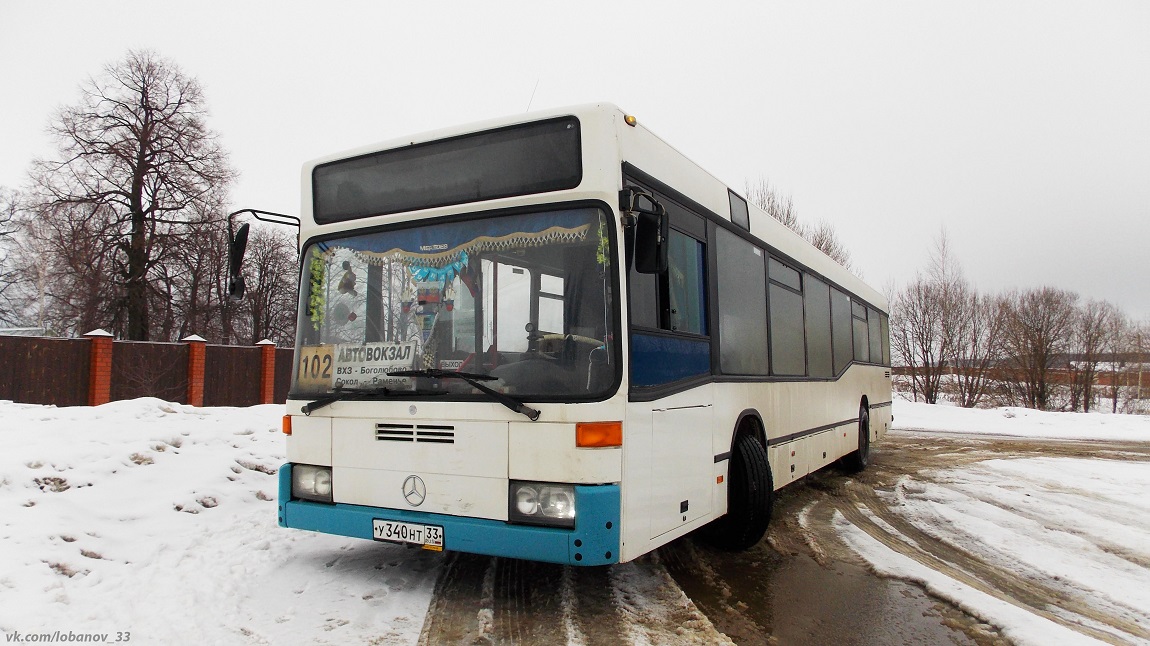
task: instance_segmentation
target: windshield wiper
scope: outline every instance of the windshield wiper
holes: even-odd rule
[[[540,411],[528,406],[512,397],[488,387],[481,382],[494,380],[498,378],[489,375],[461,372],[453,372],[440,369],[431,368],[420,370],[408,370],[389,372],[387,376],[410,377],[425,377],[443,379],[458,379],[465,382],[484,393],[511,410],[524,415],[532,421],[536,421],[540,415]]]
[[[302,406],[301,411],[306,416],[317,410],[342,400],[350,400],[365,399],[377,396],[389,396],[397,392],[385,387],[369,388],[352,388],[340,386],[333,387],[333,393],[329,396],[312,401]]]

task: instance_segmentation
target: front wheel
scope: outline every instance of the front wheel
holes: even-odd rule
[[[720,548],[732,551],[743,551],[757,544],[766,532],[771,518],[774,494],[772,477],[766,449],[753,435],[744,433],[737,438],[732,453],[729,473],[727,514],[713,522],[707,529],[706,534],[709,540]]]
[[[869,420],[869,409],[864,405],[860,410],[859,414],[858,433],[858,449],[850,454],[844,457],[843,463],[847,471],[854,473],[860,472],[868,466],[869,462],[870,443]]]

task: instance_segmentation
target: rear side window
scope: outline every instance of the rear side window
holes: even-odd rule
[[[836,375],[846,370],[853,358],[853,340],[851,305],[850,297],[838,290],[831,288],[831,295],[833,344],[834,371]]]
[[[804,279],[804,299],[808,355],[808,376],[826,378],[833,376],[830,290],[827,284],[807,274]]]
[[[882,354],[880,315],[875,309],[868,308],[868,327],[870,360],[875,363],[883,363]]]
[[[717,255],[718,311],[721,368],[724,373],[735,375],[768,375],[768,363],[765,255],[762,250],[724,229],[717,229],[716,243],[724,251]]]
[[[867,308],[859,303],[852,301],[852,322],[854,341],[855,360],[862,362],[870,362],[870,352],[869,329],[867,318]]]
[[[806,372],[804,320],[800,273],[770,257],[768,274],[770,279],[769,290],[770,350],[773,374],[781,376],[803,376]]]

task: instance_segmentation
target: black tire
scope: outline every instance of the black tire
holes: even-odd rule
[[[757,544],[765,534],[771,518],[774,495],[773,481],[766,450],[753,435],[744,433],[737,438],[733,448],[729,470],[727,514],[713,522],[707,529],[708,540],[720,548],[731,551],[743,551]]]
[[[862,471],[869,465],[870,444],[869,421],[869,409],[864,405],[860,410],[859,414],[858,437],[858,449],[843,458],[843,464],[846,470],[851,473],[857,473]]]

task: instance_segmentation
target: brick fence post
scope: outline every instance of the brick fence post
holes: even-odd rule
[[[275,362],[276,344],[268,339],[264,339],[256,344],[261,350],[260,393],[260,404],[270,404],[274,403],[275,393]]]
[[[113,335],[101,329],[96,329],[84,335],[90,342],[90,355],[88,401],[88,406],[97,406],[111,401],[111,375],[113,351]]]
[[[206,348],[206,340],[197,335],[192,335],[180,340],[188,344],[188,352],[187,375],[188,379],[187,392],[187,404],[201,408],[204,404],[204,383]]]

